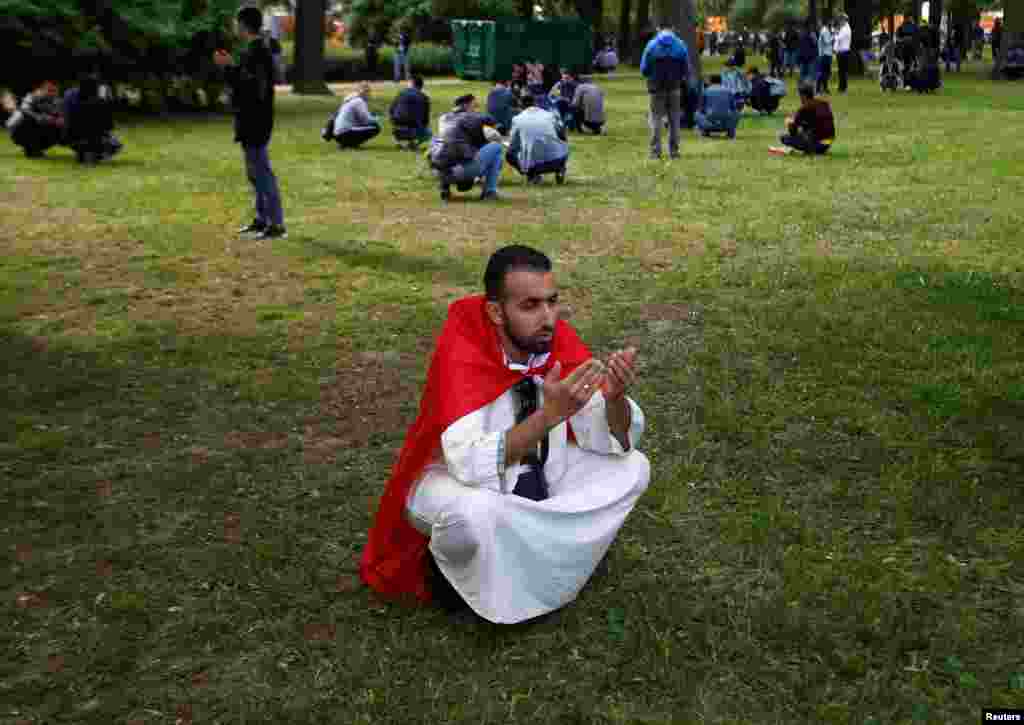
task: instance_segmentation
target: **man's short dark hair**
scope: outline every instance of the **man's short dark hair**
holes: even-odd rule
[[[523,245],[510,245],[497,250],[491,257],[486,268],[484,278],[485,293],[488,300],[495,301],[502,301],[505,293],[505,283],[507,275],[513,270],[523,268],[533,271],[543,273],[550,272],[552,268],[551,260],[543,253]]]
[[[237,16],[238,21],[246,31],[252,34],[258,34],[262,31],[263,23],[263,17],[262,13],[258,7],[250,6],[246,6],[239,10]]]
[[[712,74],[710,77],[710,84],[717,85],[722,83],[722,78],[720,74]]]
[[[462,107],[468,105],[475,100],[475,96],[472,94],[465,94],[455,99],[454,104],[457,107]]]
[[[801,82],[798,87],[798,91],[801,98],[813,98],[815,94],[815,87],[813,83],[809,82]]]
[[[413,75],[412,80],[414,88],[421,90],[423,88],[424,82],[422,77],[418,75]]]
[[[520,106],[523,110],[536,106],[535,101],[533,95],[525,94],[520,100]]]

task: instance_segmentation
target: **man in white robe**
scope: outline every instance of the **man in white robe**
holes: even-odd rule
[[[644,413],[625,393],[635,379],[635,349],[614,352],[605,364],[593,358],[569,325],[559,319],[560,305],[549,258],[534,250],[514,245],[500,250],[491,257],[485,276],[486,296],[459,300],[452,307],[432,363],[418,421],[412,428],[385,496],[360,567],[364,579],[381,593],[427,595],[416,580],[429,565],[434,568],[433,594],[448,584],[479,616],[496,623],[515,623],[550,612],[572,601],[587,582],[649,481],[649,462],[636,448],[644,429]],[[393,520],[400,497],[403,522]],[[430,553],[416,553],[417,541],[423,541]],[[400,530],[408,523],[420,536]]]

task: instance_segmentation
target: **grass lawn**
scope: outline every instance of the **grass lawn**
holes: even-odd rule
[[[609,81],[610,135],[574,139],[568,184],[528,186],[507,167],[498,204],[459,194],[445,207],[418,157],[396,149],[387,131],[361,151],[340,153],[318,131],[337,99],[282,96],[271,154],[283,191],[290,238],[273,244],[238,241],[232,231],[251,217],[251,198],[227,117],[123,120],[125,152],[110,165],[81,169],[66,148],[33,162],[4,140],[0,184],[0,646],[0,723],[425,723],[957,724],[978,722],[981,706],[1024,707],[1024,539],[1019,488],[1024,476],[1023,88],[964,72],[935,96],[881,95],[876,82],[855,80],[848,95],[832,97],[840,139],[828,158],[780,158],[767,154],[796,93],[773,118],[744,117],[737,141],[685,137],[680,161],[647,161],[644,88],[634,77]],[[480,288],[483,265],[495,247],[516,240],[551,253],[572,321],[599,354],[634,343],[643,355],[642,381],[633,392],[648,414],[652,485],[579,601],[542,620],[510,627],[379,601],[357,582],[356,561],[396,449],[416,411],[428,353],[449,301]],[[449,105],[470,84],[435,87],[435,114]],[[373,104],[383,110],[394,86],[382,83]]]

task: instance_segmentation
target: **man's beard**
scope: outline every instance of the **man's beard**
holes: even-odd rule
[[[514,333],[507,318],[504,325],[504,332],[508,339],[519,349],[534,355],[549,353],[551,349],[554,339],[554,330],[541,332],[549,332],[552,336],[551,338],[542,340],[534,338],[526,338],[518,336]]]

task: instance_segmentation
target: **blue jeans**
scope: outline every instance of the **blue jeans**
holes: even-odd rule
[[[268,153],[268,145],[253,147],[243,147],[247,176],[255,191],[255,200],[256,220],[264,224],[283,225],[283,212],[277,180],[272,170]]]
[[[695,115],[696,126],[702,132],[726,132],[730,137],[734,137],[740,116],[738,113],[727,116],[718,116],[712,117],[698,111]]]
[[[465,176],[475,178],[484,177],[484,192],[493,192],[497,191],[497,182],[501,171],[504,147],[501,143],[491,142],[482,147],[473,160],[463,165]]]
[[[407,53],[402,52],[396,48],[393,55],[394,77],[394,82],[410,78],[410,71]]]
[[[828,84],[831,76],[832,55],[821,55],[818,59],[818,72],[816,84],[816,92],[830,93]]]
[[[816,82],[817,78],[817,59],[814,60],[800,63],[800,82]]]
[[[784,50],[783,55],[785,70],[791,71],[797,66],[797,54],[796,50]]]

